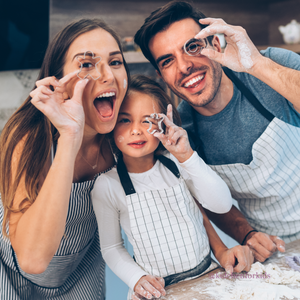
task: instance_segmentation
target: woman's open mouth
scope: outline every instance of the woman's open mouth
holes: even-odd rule
[[[105,119],[109,119],[114,116],[114,111],[116,99],[116,93],[114,92],[105,92],[107,93],[103,93],[96,97],[94,101],[94,105],[101,117]]]

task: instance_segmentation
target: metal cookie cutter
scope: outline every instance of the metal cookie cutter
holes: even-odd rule
[[[300,272],[300,256],[288,256],[290,257],[285,257],[286,263],[293,269]]]
[[[200,39],[193,38],[186,41],[186,43],[184,45],[184,50],[187,54],[191,56],[195,56],[202,53],[201,52],[202,50],[207,47],[208,44],[207,39],[203,39],[199,38]]]
[[[152,113],[150,116],[150,118],[157,120],[158,120],[157,126],[158,126],[159,131],[156,129],[155,128],[152,132],[151,129],[153,124],[151,120],[149,120],[149,117],[146,117],[146,119],[149,123],[149,129],[148,127],[147,132],[150,134],[154,134],[156,132],[162,133],[165,131],[162,128],[162,122],[164,119],[164,117],[159,117],[157,113]]]
[[[93,52],[91,51],[86,51],[83,56],[76,56],[77,61],[80,63],[80,69],[77,74],[77,78],[84,79],[88,77],[88,76],[94,80],[95,80],[99,79],[101,75],[98,69],[97,70],[97,66],[100,62],[102,58],[99,56],[95,56]]]

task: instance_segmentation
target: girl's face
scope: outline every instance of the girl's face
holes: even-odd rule
[[[159,144],[159,140],[147,132],[150,123],[145,119],[153,113],[159,113],[160,111],[156,100],[152,97],[143,93],[135,91],[130,91],[121,107],[116,126],[114,130],[114,137],[115,143],[118,148],[123,154],[124,158],[127,156],[137,158],[152,156]]]
[[[76,70],[80,71],[81,63],[83,69],[92,67],[93,60],[86,56],[87,60],[80,61],[75,57],[79,56],[83,58],[86,51],[92,51],[96,57],[100,55],[101,59],[97,66],[99,78],[95,75],[96,80],[89,77],[89,81],[84,91],[82,101],[85,114],[85,120],[86,128],[94,132],[103,134],[112,131],[115,125],[120,107],[126,93],[128,80],[126,71],[123,62],[122,54],[116,41],[111,34],[100,28],[83,34],[74,40],[69,49],[66,55],[66,62],[64,66],[64,75]],[[72,98],[74,87],[76,83],[80,79],[76,76],[67,86],[67,97]]]

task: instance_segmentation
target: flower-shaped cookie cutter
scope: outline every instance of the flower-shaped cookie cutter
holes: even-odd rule
[[[76,56],[77,61],[80,63],[80,69],[77,74],[77,77],[81,79],[84,79],[88,77],[88,76],[94,80],[95,80],[99,79],[101,75],[97,68],[97,66],[100,62],[102,58],[99,56],[95,56],[93,52],[89,50],[87,51],[85,51],[83,56]],[[80,62],[80,59],[85,60],[87,56],[92,58],[92,60],[95,60],[99,58],[98,62],[95,63],[94,67],[91,72],[94,72],[94,68],[96,71],[97,74],[98,72],[99,76],[95,78],[95,77],[90,74],[90,72],[87,72],[89,73],[83,76],[83,77],[78,74],[83,73],[83,64],[81,60]]]
[[[207,39],[203,39],[199,38],[200,39],[193,38],[188,40],[187,40],[184,45],[184,50],[186,53],[187,54],[191,56],[195,56],[201,53],[202,50],[207,47],[208,44]]]
[[[150,118],[157,120],[158,120],[157,126],[158,126],[159,131],[156,129],[155,129],[152,131],[151,132],[152,126],[153,124],[151,120],[149,120],[149,117],[146,117],[146,119],[149,123],[149,129],[148,127],[147,132],[150,134],[154,134],[155,132],[162,133],[165,131],[162,128],[162,123],[164,119],[164,117],[159,117],[157,113],[152,113],[150,116]]]

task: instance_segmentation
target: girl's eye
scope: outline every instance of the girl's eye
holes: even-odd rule
[[[119,122],[120,123],[127,123],[131,121],[129,119],[123,118],[124,119],[120,119]]]

